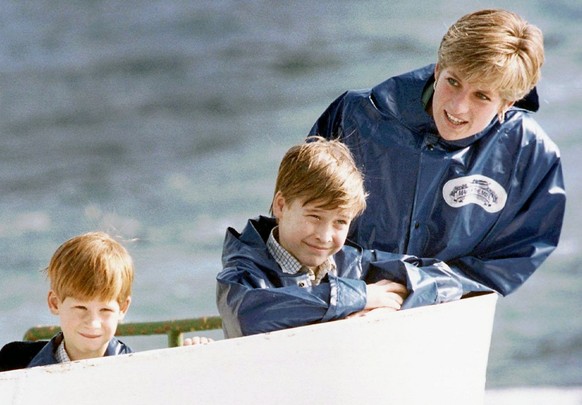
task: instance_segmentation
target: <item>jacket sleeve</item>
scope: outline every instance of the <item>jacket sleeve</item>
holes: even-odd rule
[[[366,299],[365,281],[329,276],[329,283],[322,283],[317,286],[305,288],[294,285],[275,287],[263,273],[240,262],[238,266],[226,268],[217,275],[217,306],[222,319],[225,337],[230,338],[300,326],[342,318],[365,307]]]
[[[431,305],[460,299],[465,291],[493,291],[493,290],[467,277],[462,273],[451,267],[445,262],[432,258],[419,258],[414,256],[395,253],[384,252],[376,250],[366,250],[363,261],[367,266],[364,279],[368,283],[373,283],[383,279],[392,280],[407,286],[409,294],[403,304],[402,309]]]

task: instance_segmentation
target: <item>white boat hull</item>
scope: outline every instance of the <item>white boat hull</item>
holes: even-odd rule
[[[217,341],[212,344],[155,350],[114,357],[94,359],[43,367],[0,373],[0,404],[62,403],[105,404],[160,404],[164,403],[203,404],[483,404],[487,363],[497,294],[488,294],[451,303],[379,315],[372,318],[356,318],[234,339]]]

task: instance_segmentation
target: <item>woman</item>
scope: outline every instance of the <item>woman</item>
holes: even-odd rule
[[[464,16],[450,27],[440,44],[437,63],[390,79],[366,91],[348,91],[333,102],[315,124],[310,133],[329,137],[340,137],[351,149],[359,166],[364,170],[369,197],[367,210],[354,224],[349,238],[365,247],[441,260],[453,284],[442,278],[435,280],[442,301],[458,298],[471,291],[494,291],[506,295],[519,287],[554,250],[559,240],[565,207],[565,196],[559,150],[532,117],[537,107],[536,85],[544,59],[542,32],[515,14],[504,10],[482,10]]]

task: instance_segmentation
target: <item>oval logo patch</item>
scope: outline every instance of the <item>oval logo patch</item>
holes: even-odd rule
[[[450,180],[446,182],[443,188],[443,197],[448,205],[454,208],[458,208],[470,204],[476,204],[480,206],[488,212],[493,213],[497,212],[503,209],[505,205],[507,197],[506,191],[500,184],[488,177],[481,175],[471,175]]]

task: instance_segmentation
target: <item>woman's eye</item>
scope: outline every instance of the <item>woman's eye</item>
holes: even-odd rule
[[[448,83],[453,86],[458,86],[458,82],[455,79],[451,78],[447,78]]]
[[[480,100],[486,101],[490,101],[490,98],[486,95],[482,93],[478,93],[477,96]]]

